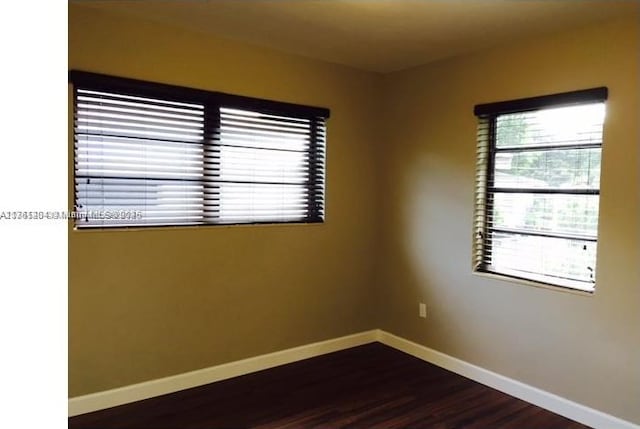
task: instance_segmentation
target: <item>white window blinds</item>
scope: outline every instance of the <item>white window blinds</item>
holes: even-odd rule
[[[478,146],[478,166],[476,178],[476,194],[474,266],[476,270],[593,292],[595,285],[602,138],[605,109],[606,87],[592,90],[476,106],[476,113],[479,117]]]
[[[221,108],[220,141],[213,157],[221,184],[219,191],[219,218],[223,222],[302,221],[311,213],[323,217],[324,176],[324,121],[261,114],[253,111]]]
[[[324,218],[325,121],[329,114],[326,109],[309,107],[109,77],[75,71],[72,75],[75,92],[75,204],[81,216],[76,222],[77,228],[295,222],[322,222]]]

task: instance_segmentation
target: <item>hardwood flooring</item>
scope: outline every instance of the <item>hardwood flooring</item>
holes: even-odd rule
[[[298,428],[418,428],[441,429],[467,428],[472,429],[498,428],[531,429],[575,429],[587,427],[378,343],[366,345],[191,389],[109,409],[69,418],[69,429],[131,429]]]

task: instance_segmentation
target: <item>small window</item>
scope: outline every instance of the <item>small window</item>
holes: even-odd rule
[[[266,223],[305,223],[324,222],[325,121],[329,116],[328,110],[324,109],[243,97],[80,72],[71,72],[71,80],[74,85],[75,118],[74,127],[75,146],[74,159],[75,202],[78,228],[86,228]]]
[[[607,88],[595,89],[476,106],[475,112],[479,119],[474,224],[474,270],[561,287],[593,292],[595,288],[602,140]]]

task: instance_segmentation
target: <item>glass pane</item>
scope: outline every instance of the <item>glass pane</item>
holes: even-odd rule
[[[578,240],[573,240],[502,233],[491,233],[491,240],[492,250],[489,256],[492,270],[509,274],[557,284],[565,280],[573,280],[588,283],[581,288],[590,290],[595,279],[596,243]]]
[[[554,150],[547,151],[497,152],[495,158],[495,165],[494,186],[500,188],[539,188],[562,189],[598,189],[600,185],[601,148],[593,148],[591,149]]]
[[[311,134],[311,124],[309,120],[280,116],[269,115],[251,111],[227,108],[221,108],[221,125],[220,134],[223,145],[296,151],[304,152],[309,149]]]
[[[308,191],[304,185],[247,184],[233,183],[221,183],[220,188],[220,198],[222,202],[220,207],[219,218],[221,222],[231,223],[238,222],[300,221],[308,215]]]
[[[221,147],[219,151],[220,163],[220,177],[222,181],[239,182],[256,182],[279,183],[302,184],[307,183],[309,175],[309,156],[303,152],[299,152],[232,147]]]
[[[496,120],[496,147],[500,148],[507,147],[514,147],[550,145],[587,144],[602,142],[602,129],[605,113],[605,103],[592,103],[573,106],[545,109],[528,112],[522,112],[499,115]]]
[[[197,181],[151,180],[144,179],[76,178],[76,202],[78,210],[87,216],[77,223],[79,227],[92,226],[162,225],[198,223],[203,222],[204,210],[203,202],[204,194],[204,185]]]
[[[492,213],[488,221],[498,228],[511,229],[551,233],[584,235],[595,238],[597,236],[599,195],[569,195],[553,194],[549,195],[514,193],[495,193]]]

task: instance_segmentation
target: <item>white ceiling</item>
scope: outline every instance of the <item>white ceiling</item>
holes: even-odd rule
[[[611,0],[338,0],[88,0],[71,2],[132,15],[143,18],[276,49],[282,51],[376,72],[390,72],[473,51],[522,37],[552,32],[631,14],[640,14],[640,2],[636,0],[619,1]]]

